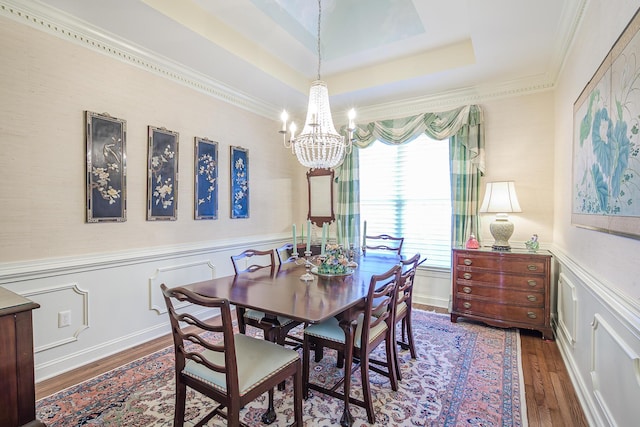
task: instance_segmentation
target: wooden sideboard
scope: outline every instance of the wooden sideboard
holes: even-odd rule
[[[0,426],[6,427],[27,426],[45,426],[35,418],[35,384],[32,315],[32,310],[40,307],[37,304],[0,286]]]
[[[503,327],[515,327],[541,331],[543,339],[553,339],[553,333],[550,322],[550,285],[551,255],[548,251],[530,252],[514,250],[510,251],[495,251],[487,249],[468,250],[464,249],[453,249],[452,282],[452,304],[451,321],[456,323],[459,316],[481,321],[492,326]]]

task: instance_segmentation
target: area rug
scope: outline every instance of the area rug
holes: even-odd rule
[[[467,322],[451,323],[448,315],[413,310],[414,335],[416,340],[417,360],[411,359],[408,350],[399,352],[402,379],[397,392],[392,391],[387,378],[374,373],[370,374],[377,426],[527,426],[526,410],[523,392],[519,334],[516,329],[501,329]],[[172,426],[174,406],[174,361],[173,348],[169,347],[37,401],[37,417],[49,427],[97,426]],[[311,390],[309,399],[303,402],[305,426],[339,425],[343,402]],[[336,366],[335,353],[325,348],[325,359],[311,367],[311,381],[330,385],[343,374]],[[293,422],[292,389],[289,381],[284,392],[276,391],[275,404],[278,417],[273,426],[285,426]],[[190,389],[187,399],[187,426],[193,426],[212,406],[211,400]],[[242,421],[251,426],[261,425],[260,417],[266,406],[266,394],[241,410]],[[368,426],[365,409],[353,406],[354,426]],[[360,374],[357,369],[352,376],[352,395],[362,399]],[[207,426],[226,426],[226,420],[215,417]],[[379,357],[383,358],[383,345]]]

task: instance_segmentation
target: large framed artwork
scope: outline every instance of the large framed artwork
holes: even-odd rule
[[[249,173],[248,150],[240,147],[230,146],[230,171],[231,175],[230,179],[231,209],[231,218],[249,218]]]
[[[196,220],[207,219],[217,219],[218,205],[218,143],[204,138],[195,137],[195,189],[194,194],[195,204],[194,211]]]
[[[574,104],[572,195],[572,224],[609,233],[640,239],[640,33],[640,16],[637,12]]]
[[[147,196],[147,220],[177,220],[178,186],[178,133],[162,128],[148,126],[148,173]]]
[[[106,113],[101,114],[85,111],[86,137],[86,222],[90,223],[105,222],[126,222],[126,121],[112,117]]]

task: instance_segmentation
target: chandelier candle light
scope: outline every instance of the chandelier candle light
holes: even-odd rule
[[[518,200],[515,190],[515,185],[513,181],[505,181],[503,182],[490,182],[486,184],[486,190],[480,212],[485,213],[496,213],[495,221],[490,224],[490,231],[495,241],[491,248],[495,250],[509,251],[511,248],[508,240],[512,236],[514,229],[514,225],[508,220],[508,213],[517,212],[522,212]]]
[[[340,165],[343,161],[346,154],[350,153],[355,123],[355,112],[352,108],[347,115],[349,119],[346,139],[335,130],[331,114],[328,91],[326,83],[320,79],[321,56],[320,47],[321,0],[318,0],[318,38],[317,42],[318,58],[318,67],[317,80],[312,82],[310,90],[307,114],[304,126],[300,134],[296,137],[295,133],[297,129],[296,125],[292,122],[289,127],[289,137],[287,141],[287,124],[289,117],[286,111],[281,113],[283,141],[286,148],[290,148],[302,165],[310,168],[321,169],[330,169]]]

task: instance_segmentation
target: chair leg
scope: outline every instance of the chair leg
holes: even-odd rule
[[[371,394],[369,378],[369,363],[368,356],[363,355],[360,368],[361,372],[361,379],[363,391],[363,398],[367,414],[368,422],[371,424],[375,423],[375,417],[372,399]],[[350,374],[345,372],[345,376]]]
[[[263,423],[268,424],[272,424],[276,419],[276,413],[274,407],[274,388],[270,388],[268,394],[268,407],[266,412],[262,415],[261,419]],[[229,423],[229,425],[237,425],[235,424]]]
[[[302,367],[300,362],[298,362],[298,368],[295,373],[293,378],[294,400],[294,411],[295,427],[304,427],[303,420],[302,395],[303,395],[302,376]]]
[[[399,370],[397,363],[397,349],[395,341],[395,334],[390,334],[385,341],[386,350],[387,366],[388,371],[392,389],[394,391],[398,391],[398,379],[400,375]]]
[[[186,400],[186,385],[180,381],[176,377],[176,393],[175,400],[174,423],[173,422],[174,427],[182,427],[184,423],[185,410]]]
[[[310,344],[309,340],[305,335],[303,342],[302,375],[303,393],[303,397],[305,400],[309,398],[308,393],[309,389],[308,385],[309,381],[310,349]]]
[[[417,358],[415,349],[411,320],[411,312],[410,310],[404,320],[406,323],[405,322],[405,326],[407,333],[407,338],[412,359],[416,359]]]

